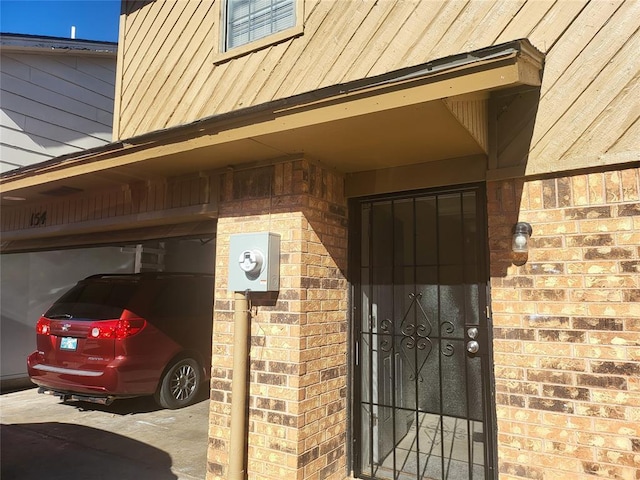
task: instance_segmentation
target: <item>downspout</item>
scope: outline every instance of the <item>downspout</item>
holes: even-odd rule
[[[235,292],[234,319],[234,344],[232,390],[230,447],[229,462],[229,480],[246,480],[246,440],[247,436],[246,427],[248,367],[248,349],[250,329],[249,292]]]

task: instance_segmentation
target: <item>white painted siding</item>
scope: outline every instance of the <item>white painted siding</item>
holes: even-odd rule
[[[108,55],[92,56],[85,53],[77,55],[70,53],[50,53],[45,49],[27,52],[7,48],[2,50],[0,65],[0,170],[4,172],[59,156],[109,143],[112,138],[113,110],[115,86],[116,57]]]

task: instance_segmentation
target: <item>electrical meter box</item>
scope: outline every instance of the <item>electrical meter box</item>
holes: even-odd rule
[[[263,292],[279,290],[280,260],[280,234],[266,232],[257,233],[231,234],[229,250],[229,266],[228,291],[242,291]]]

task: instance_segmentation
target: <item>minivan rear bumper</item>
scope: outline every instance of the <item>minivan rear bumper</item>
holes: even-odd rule
[[[84,395],[59,391],[55,390],[45,387],[38,387],[38,394],[47,394],[60,397],[61,401],[72,400],[82,401],[101,404],[109,406],[114,401],[116,397],[112,396],[100,396]]]
[[[140,366],[129,357],[120,357],[115,359],[100,370],[92,370],[54,366],[43,363],[43,355],[37,351],[27,357],[27,369],[32,382],[46,390],[61,396],[65,394],[93,397],[126,397],[144,395],[150,395],[155,393],[162,371],[152,372],[144,368],[146,376],[140,377]]]

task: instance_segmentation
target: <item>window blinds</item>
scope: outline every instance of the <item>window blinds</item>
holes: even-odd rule
[[[248,43],[292,27],[296,24],[295,0],[227,0],[227,9],[226,50]]]

